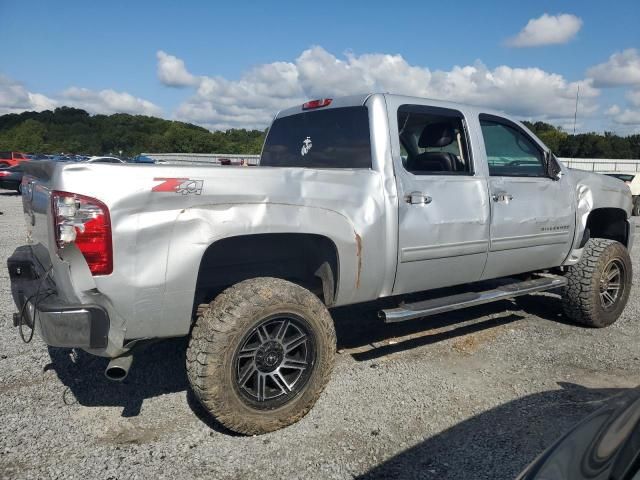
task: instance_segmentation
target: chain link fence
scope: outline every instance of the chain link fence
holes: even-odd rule
[[[562,163],[571,168],[601,173],[606,172],[636,173],[640,171],[640,160],[605,159],[564,158],[558,158]]]

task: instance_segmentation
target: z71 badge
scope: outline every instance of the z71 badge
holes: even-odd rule
[[[203,180],[190,179],[186,178],[154,178],[153,181],[160,181],[161,183],[153,187],[151,191],[154,192],[171,192],[186,195],[201,195],[203,186]]]

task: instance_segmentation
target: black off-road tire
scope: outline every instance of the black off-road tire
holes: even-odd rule
[[[193,328],[187,352],[187,374],[194,393],[206,410],[223,425],[230,430],[247,435],[264,434],[292,424],[300,420],[312,408],[329,380],[335,359],[336,341],[333,321],[326,307],[314,294],[300,286],[281,279],[262,277],[243,281],[225,290],[209,305],[199,309],[199,316]],[[239,389],[236,374],[238,351],[252,332],[267,319],[279,315],[290,315],[301,320],[311,333],[314,343],[315,360],[306,381],[293,396],[284,403],[273,408],[257,408],[244,398]]]
[[[632,284],[632,263],[626,247],[617,241],[606,239],[592,238],[586,244],[580,261],[569,268],[567,273],[568,285],[563,288],[562,297],[563,310],[566,316],[574,322],[585,326],[601,328],[611,325],[616,321],[626,306]],[[620,279],[621,289],[614,303],[605,309],[601,298],[601,280],[606,268],[610,268],[613,261],[621,270]]]
[[[635,216],[640,216],[640,196],[634,196],[633,198],[632,215]]]

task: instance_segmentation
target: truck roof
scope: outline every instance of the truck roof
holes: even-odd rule
[[[445,108],[468,111],[470,110],[500,116],[521,124],[520,120],[516,119],[501,111],[474,105],[442,100],[433,99],[429,98],[377,92],[359,94],[347,96],[333,97],[330,105],[321,108],[322,110],[345,107],[356,106],[362,106],[372,95],[382,95],[385,97],[392,97],[401,101],[405,101],[409,104],[414,103],[423,103],[426,101],[430,105]],[[280,111],[275,115],[274,120],[280,118],[301,113],[305,111],[302,104],[300,104]]]
[[[334,108],[348,107],[353,106],[362,106],[371,94],[363,94],[337,97],[333,98],[331,104],[325,107],[322,107],[323,110]],[[304,112],[305,111],[302,104],[301,104],[279,111],[274,118],[280,118]]]

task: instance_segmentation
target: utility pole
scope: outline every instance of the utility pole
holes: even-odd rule
[[[576,131],[577,113],[578,109],[579,91],[580,88],[579,83],[577,87],[576,100],[574,116],[573,135],[575,135]]]

